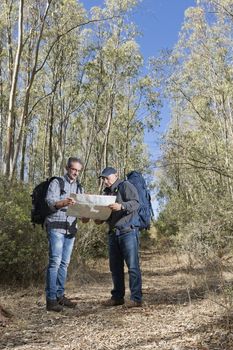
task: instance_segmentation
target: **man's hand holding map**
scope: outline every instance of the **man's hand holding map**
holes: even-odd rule
[[[71,194],[70,198],[71,197],[75,199],[76,203],[73,205],[68,207],[67,214],[69,216],[74,216],[80,218],[89,218],[95,220],[95,219],[102,220],[107,220],[111,213],[111,209],[107,206],[116,202],[116,196],[97,195],[85,194]]]

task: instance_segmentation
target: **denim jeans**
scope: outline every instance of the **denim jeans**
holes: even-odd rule
[[[113,288],[111,292],[112,296],[112,299],[118,300],[119,299],[123,299],[125,295],[124,266],[124,262],[125,260],[128,269],[129,277],[129,286],[131,294],[129,299],[136,301],[142,301],[142,288],[141,273],[139,263],[139,256],[138,252],[139,248],[139,233],[137,229],[133,229],[132,231],[125,233],[115,234],[117,233],[109,233],[109,258],[110,270],[112,274]]]
[[[74,235],[67,235],[57,232],[56,229],[48,229],[49,254],[49,263],[47,268],[46,289],[46,298],[50,300],[55,300],[60,297],[64,295],[64,292],[67,275],[67,270],[70,260],[72,252],[75,239]]]

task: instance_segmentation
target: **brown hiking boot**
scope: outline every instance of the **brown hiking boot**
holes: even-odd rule
[[[77,303],[72,301],[66,297],[65,298],[65,294],[64,296],[57,298],[58,303],[63,306],[70,308],[75,308],[77,304]]]
[[[142,303],[141,301],[129,300],[125,305],[126,308],[129,308],[142,307]]]
[[[61,312],[63,310],[63,306],[60,304],[59,304],[57,300],[51,300],[47,299],[46,304],[46,310],[49,311]]]
[[[102,305],[106,307],[110,307],[122,305],[124,304],[124,299],[109,299],[107,300],[103,302],[102,301]]]

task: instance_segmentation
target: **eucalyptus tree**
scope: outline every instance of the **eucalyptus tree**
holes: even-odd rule
[[[152,127],[157,119],[158,96],[154,91],[154,85],[152,79],[142,73],[143,59],[136,41],[138,33],[135,27],[129,20],[130,11],[137,5],[138,0],[107,0],[103,8],[94,7],[88,15],[82,4],[74,0],[58,1],[6,0],[1,6],[3,15],[0,31],[2,40],[0,66],[6,78],[4,83],[1,83],[1,118],[2,126],[6,124],[5,130],[1,129],[1,149],[4,156],[4,174],[10,179],[18,175],[23,182],[26,178],[31,181],[62,171],[63,163],[69,153],[82,153],[85,162],[83,176],[99,172],[100,168],[112,162],[117,165],[123,173],[132,167],[142,167],[148,160],[148,153],[143,144],[144,129]]]
[[[96,48],[93,58],[87,66],[86,75],[86,88],[88,89],[90,98],[84,103],[85,113],[87,117],[86,124],[86,152],[84,172],[88,169],[96,174],[103,167],[109,164],[116,164],[123,176],[127,169],[134,167],[142,167],[148,160],[148,154],[143,144],[144,129],[149,125],[148,120],[152,125],[157,118],[157,111],[158,97],[154,90],[153,81],[148,77],[143,75],[142,71],[143,59],[136,41],[137,31],[134,25],[129,22],[127,13],[136,5],[137,1],[107,1],[105,9],[96,8],[92,9],[94,18],[113,17],[111,21],[100,22],[96,23],[93,32],[93,38]]]
[[[14,63],[9,99],[6,142],[5,159],[5,173],[10,179],[14,174],[22,141],[24,128],[27,122],[30,94],[34,79],[36,75],[39,71],[38,64],[39,50],[46,20],[51,3],[49,0],[46,4],[43,4],[39,1],[33,4],[20,0],[18,4],[18,32],[16,46],[17,44],[13,65]],[[25,73],[21,70],[22,58],[23,53],[27,43],[28,41],[31,48],[31,58],[30,67]],[[19,83],[23,92],[20,98],[17,94],[17,87]],[[20,107],[20,112],[16,113],[16,104],[18,103]],[[14,118],[16,118],[15,128],[14,126]],[[14,27],[10,28],[13,34]],[[19,102],[22,95],[21,103]]]
[[[7,63],[7,44],[6,46],[7,38],[7,17],[3,2],[0,6],[0,172],[2,172],[3,161],[4,141],[4,137],[6,121],[5,114],[6,116],[6,110],[7,90],[8,84],[6,83],[9,79],[6,79],[7,73],[7,66],[9,69],[9,65]]]
[[[232,21],[229,16],[231,7],[229,2],[211,1],[198,1],[198,6],[187,10],[184,24],[180,34],[180,38],[169,59],[169,67],[165,67],[163,71],[168,72],[166,83],[166,95],[171,100],[172,110],[172,118],[171,125],[164,142],[164,153],[162,161],[167,179],[163,184],[163,189],[168,199],[167,204],[174,208],[178,218],[182,213],[182,219],[179,223],[179,229],[184,231],[189,222],[200,227],[210,221],[209,230],[214,231],[218,226],[217,222],[221,221],[222,210],[220,210],[220,203],[226,207],[232,199],[232,154],[231,150],[233,145],[232,98]],[[222,227],[227,224],[229,217],[222,216]],[[174,204],[174,199],[180,203],[180,207]],[[210,215],[212,209],[216,216]]]
[[[64,47],[69,44],[70,37],[76,32],[76,40],[79,36],[79,32],[78,28],[82,28],[87,24],[91,22],[86,16],[82,5],[75,1],[71,0],[58,3],[52,0],[45,1],[17,0],[5,2],[5,12],[9,14],[9,19],[7,23],[7,37],[10,43],[8,53],[9,67],[13,70],[8,73],[10,87],[7,123],[4,154],[5,175],[11,179],[14,175],[16,168],[20,160],[20,154],[22,155],[21,172],[21,178],[23,179],[24,174],[27,143],[27,129],[33,126],[34,109],[40,107],[41,109],[41,102],[45,103],[50,100],[48,107],[50,124],[49,149],[49,168],[52,168],[53,148],[52,144],[53,118],[52,118],[55,93],[62,74],[59,73],[61,61],[61,52],[65,53],[67,51]],[[57,58],[57,64],[54,59],[53,69],[54,79],[52,86],[44,86],[43,91],[41,88],[41,82],[47,74],[48,68],[48,61],[55,57],[55,52],[58,52],[59,47],[63,47]],[[57,78],[55,71],[60,74]],[[14,27],[18,21],[18,28]],[[36,86],[40,88],[38,92]]]
[[[85,52],[85,40],[84,29],[76,24],[83,23],[87,20],[84,9],[77,3],[70,1],[65,4],[60,3],[55,5],[53,9],[53,15],[50,21],[50,32],[47,39],[47,46],[54,46],[44,65],[38,89],[42,89],[40,95],[45,96],[47,91],[47,98],[40,101],[35,112],[39,114],[39,120],[35,120],[34,126],[38,125],[34,130],[34,139],[37,139],[34,149],[36,157],[40,159],[40,172],[38,165],[37,168],[39,177],[50,176],[55,173],[59,173],[63,171],[64,159],[66,156],[66,149],[72,142],[67,139],[66,135],[69,125],[71,116],[75,114],[80,103],[79,94],[80,87],[82,83],[83,69],[83,61],[87,55]],[[56,38],[66,33],[61,39],[55,42]],[[39,139],[35,136],[42,135]],[[72,32],[69,28],[73,28]]]

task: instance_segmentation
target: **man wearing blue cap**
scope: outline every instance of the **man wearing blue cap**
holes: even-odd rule
[[[105,186],[104,193],[106,195],[116,195],[116,202],[108,207],[113,211],[107,221],[109,228],[109,258],[110,270],[112,274],[113,288],[111,292],[112,296],[111,298],[103,303],[104,306],[115,306],[124,304],[125,289],[124,272],[124,262],[125,260],[128,270],[129,275],[130,301],[125,305],[128,307],[140,307],[142,304],[142,290],[141,274],[139,262],[139,241],[138,216],[137,211],[139,207],[139,199],[137,190],[129,181],[123,181],[118,178],[117,170],[112,167],[106,167],[101,173],[99,177],[102,179]],[[96,223],[101,223],[101,221],[96,220]]]

